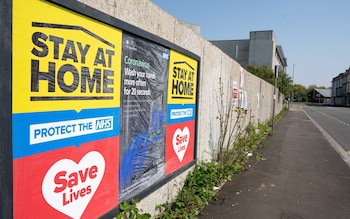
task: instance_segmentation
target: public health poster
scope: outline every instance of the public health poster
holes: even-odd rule
[[[167,101],[168,105],[167,114],[167,129],[166,134],[167,138],[166,143],[166,175],[170,174],[191,162],[194,158],[195,121],[195,115],[197,83],[197,75],[198,61],[171,49],[170,56],[168,84],[168,96]]]
[[[13,141],[13,174],[14,218],[97,218],[118,205],[118,176],[120,113],[120,72],[122,31],[45,1],[29,0],[25,1],[13,0],[13,85],[12,107]]]
[[[191,163],[195,158],[195,124],[198,69],[198,60],[152,41],[122,30],[72,11],[48,1],[34,0],[21,1],[13,0],[12,25],[12,111],[13,197],[13,218],[98,218],[116,208],[120,202],[135,196],[145,191],[156,183],[166,179],[171,174]],[[82,14],[85,6],[81,3]]]
[[[165,138],[167,99],[167,87],[169,50],[161,46],[132,35],[124,33],[123,36],[121,98],[121,124],[122,128],[120,134],[120,159],[119,188],[120,192],[119,196],[121,200],[132,196],[145,189],[164,176],[165,158]]]

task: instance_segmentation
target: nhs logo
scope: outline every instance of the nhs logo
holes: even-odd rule
[[[111,130],[113,126],[113,117],[107,117],[100,119],[96,120],[96,130]]]

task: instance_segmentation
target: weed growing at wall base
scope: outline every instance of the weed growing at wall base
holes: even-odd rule
[[[210,200],[217,197],[217,190],[226,181],[231,180],[232,176],[245,170],[247,163],[253,159],[259,158],[259,156],[251,157],[247,156],[247,150],[251,153],[256,153],[256,149],[264,145],[263,143],[267,133],[270,133],[270,126],[259,124],[257,127],[250,123],[246,130],[248,134],[237,143],[238,147],[234,150],[224,151],[222,156],[226,159],[209,162],[202,161],[197,163],[194,169],[187,177],[184,185],[182,189],[178,194],[174,202],[162,204],[157,206],[157,209],[160,213],[154,217],[157,218],[196,218],[199,212],[208,204]]]
[[[269,122],[265,124],[259,122],[255,124],[250,116],[248,124],[244,126],[247,115],[247,111],[243,109],[234,107],[231,100],[225,100],[221,78],[219,82],[220,87],[218,99],[218,117],[220,128],[220,134],[216,149],[213,149],[213,154],[214,160],[209,162],[202,161],[197,163],[193,171],[187,177],[184,185],[182,189],[178,194],[174,202],[162,204],[156,207],[160,213],[154,218],[197,218],[198,213],[208,204],[209,200],[217,197],[217,188],[224,184],[226,180],[231,180],[233,175],[244,171],[249,161],[263,158],[256,150],[264,145],[266,136],[273,134]],[[255,154],[255,156],[250,155]]]
[[[261,160],[262,156],[258,153],[258,149],[265,146],[265,140],[267,136],[272,134],[271,124],[271,120],[264,124],[259,122],[255,123],[250,116],[248,124],[244,128],[244,122],[247,116],[247,111],[237,108],[233,108],[229,101],[229,107],[222,105],[219,109],[219,115],[217,118],[220,122],[220,136],[217,146],[218,150],[213,151],[214,160],[209,162],[201,161],[196,164],[192,172],[187,175],[184,185],[177,195],[175,201],[159,205],[155,208],[159,212],[154,218],[170,219],[177,218],[197,218],[199,212],[203,210],[210,200],[218,197],[220,187],[227,181],[231,180],[233,175],[244,171],[249,164],[257,160]],[[131,202],[131,207],[124,209],[134,215],[139,213],[134,209],[136,208]],[[286,108],[274,118],[276,122],[285,114]],[[220,96],[223,98],[223,93],[221,88]],[[221,98],[220,104],[226,104]],[[147,216],[141,217],[138,218],[147,218]]]
[[[140,211],[136,206],[136,204],[140,202],[140,201],[136,199],[132,199],[129,203],[125,201],[120,204],[119,209],[120,207],[120,211],[117,215],[117,219],[147,219],[151,218],[151,215],[147,213],[140,213]]]
[[[171,219],[176,218],[197,218],[200,211],[202,211],[211,199],[219,198],[217,190],[227,181],[231,180],[233,175],[244,171],[249,163],[259,160],[263,157],[256,151],[261,147],[265,146],[265,138],[272,133],[269,123],[263,124],[260,123],[256,125],[253,123],[249,123],[245,130],[244,137],[240,138],[239,139],[234,150],[223,151],[223,155],[220,157],[225,157],[225,159],[208,162],[201,161],[196,164],[193,171],[187,175],[184,185],[173,202],[159,205],[155,208],[160,212],[153,218]],[[123,202],[120,206],[120,212],[117,217],[118,219],[129,218],[150,218],[150,214],[140,214],[136,206],[138,202],[137,200],[132,200],[130,204]],[[281,118],[281,114],[285,114],[283,110],[277,118]],[[256,155],[254,156],[249,156],[249,153]]]

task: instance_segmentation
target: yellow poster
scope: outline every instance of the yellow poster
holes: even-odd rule
[[[120,83],[121,47],[122,31],[113,27],[45,1],[37,0],[28,0],[26,1],[13,1],[13,113],[54,111],[74,109],[79,112],[83,109],[116,107],[120,106]]]
[[[168,85],[168,104],[195,104],[196,102],[197,75],[198,67],[198,61],[171,49],[170,54],[169,72]]]

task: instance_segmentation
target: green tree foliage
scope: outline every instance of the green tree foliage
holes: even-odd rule
[[[293,84],[293,88],[294,100],[298,102],[303,102],[307,101],[307,98],[308,88],[307,88],[304,86],[299,84],[295,84],[294,86]]]
[[[267,66],[261,66],[251,65],[247,65],[245,68],[247,71],[268,82],[271,84],[274,84],[274,72]]]
[[[267,66],[265,66],[247,65],[246,68],[247,71],[266,81],[271,84],[274,85],[274,71]],[[292,80],[290,76],[283,72],[279,72],[277,82],[277,88],[278,88],[280,92],[284,94],[286,98],[289,98],[292,92]]]
[[[289,98],[292,93],[292,81],[291,77],[286,74],[287,73],[281,72],[280,72],[278,76],[277,85],[279,91],[285,95],[285,98],[289,99]]]

